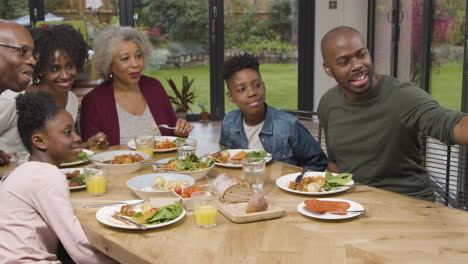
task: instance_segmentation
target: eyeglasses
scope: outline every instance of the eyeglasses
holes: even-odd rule
[[[30,57],[34,57],[35,60],[38,61],[40,56],[39,52],[37,52],[32,48],[28,46],[25,45],[21,46],[12,45],[0,42],[0,46],[2,46],[15,49],[26,59],[29,59]]]

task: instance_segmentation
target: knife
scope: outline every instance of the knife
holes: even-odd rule
[[[308,169],[308,167],[304,167],[301,173],[296,177],[295,182],[297,184],[299,184],[305,173]]]
[[[119,215],[112,215],[113,218],[117,219],[126,223],[132,224],[133,225],[139,228],[144,230],[148,229],[148,227],[144,225],[139,224],[131,220],[126,218]]]

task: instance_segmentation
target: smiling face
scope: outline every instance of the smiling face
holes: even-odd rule
[[[260,75],[255,69],[245,68],[233,74],[231,78],[227,82],[228,90],[229,90],[227,94],[230,101],[236,104],[243,113],[247,116],[254,116],[265,111],[265,88],[264,84]]]
[[[144,65],[144,60],[142,51],[134,41],[127,40],[119,42],[116,46],[114,55],[112,61],[111,68],[111,72],[113,76],[114,81],[122,85],[128,85],[137,84],[140,79],[141,73],[143,69]]]
[[[0,94],[4,89],[9,89],[16,92],[22,92],[31,81],[31,76],[33,71],[33,67],[36,63],[34,57],[24,58],[17,49],[1,46],[0,47]],[[0,42],[7,44],[18,46],[22,46],[25,45],[34,49],[34,44],[30,34],[26,29],[18,24],[0,21]]]
[[[47,121],[45,127],[44,133],[40,133],[47,153],[55,165],[58,165],[66,161],[72,161],[76,159],[81,150],[79,142],[80,142],[80,137],[76,134],[75,129],[74,122],[70,114],[65,109],[59,109],[54,118]]]
[[[323,66],[326,73],[335,79],[345,94],[350,99],[356,99],[364,97],[369,93],[369,91],[377,86],[378,76],[375,75],[372,62],[371,57],[362,37],[356,31],[344,31],[326,40],[322,45],[322,53],[324,60]]]
[[[53,93],[68,93],[70,90],[74,79],[77,73],[77,70],[71,59],[67,54],[62,51],[56,50],[53,58],[48,64],[44,73],[42,73],[42,77],[40,83],[40,85]]]

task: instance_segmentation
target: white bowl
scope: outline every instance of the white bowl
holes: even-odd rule
[[[171,173],[153,173],[151,174],[146,174],[137,176],[132,178],[127,181],[127,187],[131,189],[139,198],[144,199],[152,197],[156,197],[174,193],[172,190],[164,191],[165,190],[157,191],[150,191],[142,190],[142,188],[149,187],[153,186],[155,178],[159,176],[163,177],[166,181],[181,180],[189,182],[189,187],[193,185],[195,181],[193,178],[183,174]]]
[[[200,180],[204,178],[215,165],[215,163],[214,162],[212,166],[207,168],[194,171],[179,171],[175,172],[174,170],[174,173],[178,173],[187,175],[191,177],[196,180]],[[156,161],[156,163],[165,164],[172,158],[166,158],[168,159],[164,159]],[[156,170],[165,171],[155,166],[153,164],[153,168]]]
[[[149,160],[149,155],[143,152],[130,150],[121,150],[117,151],[111,151],[99,153],[91,157],[91,161],[98,164],[102,166],[106,169],[109,174],[128,174],[136,172],[144,165],[139,162],[124,164],[114,164],[102,163],[106,161],[113,160],[115,156],[126,154],[131,155],[138,154],[142,156],[145,160]]]

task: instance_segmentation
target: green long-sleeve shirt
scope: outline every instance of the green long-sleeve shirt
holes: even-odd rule
[[[455,144],[453,133],[454,127],[465,114],[442,107],[429,95],[423,90],[409,83],[405,83],[388,76],[384,76],[377,86],[366,98],[353,101],[347,99],[339,86],[332,87],[322,98],[318,108],[319,119],[325,131],[326,142],[329,160],[336,163],[341,172],[352,172],[356,181],[369,185],[412,196],[426,199],[431,196],[433,192],[427,172],[423,164],[423,156],[420,133],[427,135],[449,144]]]

